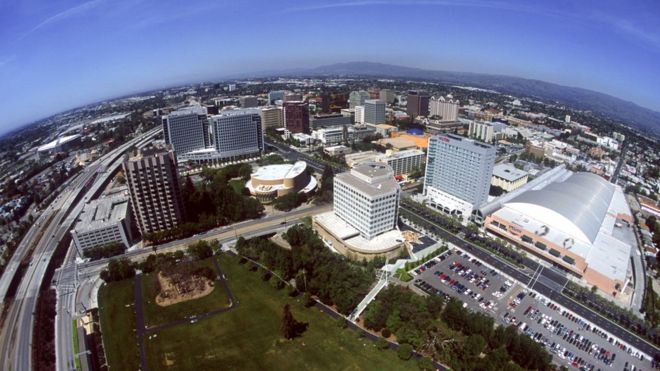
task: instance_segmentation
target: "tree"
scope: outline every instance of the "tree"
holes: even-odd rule
[[[285,339],[290,340],[301,335],[308,327],[307,323],[297,321],[293,316],[291,312],[289,304],[285,304],[283,308],[283,314],[281,328],[282,334]]]
[[[285,211],[289,211],[299,206],[307,200],[306,194],[302,193],[293,192],[277,198],[273,202],[273,207],[278,210]]]
[[[423,357],[418,360],[418,366],[420,370],[428,371],[432,371],[436,369],[431,359],[427,357]]]
[[[213,256],[213,250],[210,243],[204,240],[201,240],[196,243],[188,245],[187,249],[188,255],[196,259],[201,260],[206,259]]]
[[[409,360],[412,356],[413,352],[413,348],[412,345],[405,343],[407,344],[401,344],[398,349],[397,352],[398,357],[403,360]]]
[[[126,258],[122,258],[109,261],[108,267],[101,272],[100,276],[105,282],[109,282],[118,281],[134,277],[135,275],[135,267],[131,261]]]
[[[321,184],[320,191],[317,198],[317,203],[325,203],[332,202],[333,196],[334,172],[331,166],[327,165],[324,169],[321,179]]]

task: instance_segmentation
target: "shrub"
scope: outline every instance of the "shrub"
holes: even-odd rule
[[[383,330],[381,332],[382,336],[386,338],[389,338],[391,335],[391,331],[387,328],[383,328]]]
[[[397,351],[397,354],[400,359],[404,360],[408,360],[412,357],[413,349],[412,345],[408,344],[401,344]]]
[[[377,342],[376,344],[377,348],[383,350],[388,349],[390,344],[389,343],[388,341],[382,338],[380,338]]]

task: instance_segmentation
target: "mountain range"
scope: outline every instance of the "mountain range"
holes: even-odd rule
[[[564,86],[543,81],[509,76],[478,73],[457,72],[421,69],[388,64],[369,62],[348,62],[321,66],[315,68],[280,71],[280,75],[337,76],[352,76],[377,77],[424,80],[455,85],[465,85],[485,89],[490,89],[503,93],[534,98],[544,101],[556,102],[580,110],[589,110],[622,122],[640,130],[660,135],[660,113],[640,106],[634,103],[602,93],[582,88]]]

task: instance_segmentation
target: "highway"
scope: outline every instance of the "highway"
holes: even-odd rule
[[[518,281],[525,284],[530,283],[530,288],[554,301],[564,307],[581,316],[585,319],[614,335],[641,351],[652,357],[659,352],[658,348],[636,335],[598,314],[568,298],[561,293],[567,279],[560,273],[548,268],[539,266],[539,264],[530,259],[525,259],[524,264],[527,269],[522,269],[515,267],[488,251],[444,230],[441,226],[436,224],[439,228],[441,236],[451,243],[467,251]],[[433,223],[431,211],[420,211],[402,203],[401,208],[428,222]]]
[[[37,301],[40,288],[52,256],[61,240],[69,231],[81,210],[87,198],[91,197],[109,177],[114,169],[109,165],[120,164],[122,154],[130,147],[152,139],[161,130],[157,128],[126,143],[105,155],[76,175],[66,186],[61,194],[47,209],[30,230],[12,258],[15,263],[8,267],[0,280],[0,293],[3,303],[7,308],[7,314],[0,336],[0,353],[2,357],[0,363],[2,370],[30,370],[32,366],[32,332]],[[30,262],[20,281],[13,299],[7,297],[8,288],[18,270],[20,262],[28,258]],[[91,180],[92,186],[88,187]]]

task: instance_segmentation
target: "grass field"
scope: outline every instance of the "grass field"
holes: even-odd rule
[[[139,353],[135,329],[134,295],[133,288],[133,279],[103,285],[99,291],[99,306],[102,335],[107,362],[111,370],[137,370],[139,366]]]
[[[293,299],[287,296],[286,290],[277,291],[261,279],[259,273],[251,272],[234,257],[222,255],[219,259],[230,286],[239,303],[236,309],[190,324],[178,326],[161,331],[156,338],[145,339],[147,358],[150,369],[205,370],[217,369],[234,370],[417,370],[416,362],[399,360],[395,352],[378,350],[372,342],[358,337],[357,333],[337,326],[337,322],[315,308],[305,308],[300,302],[301,298]],[[282,309],[285,303],[290,303],[293,315],[297,320],[310,323],[307,331],[293,341],[284,341],[280,335]]]
[[[222,285],[217,282],[212,292],[208,295],[201,298],[164,307],[157,305],[155,301],[159,288],[157,273],[142,276],[142,286],[143,304],[145,323],[147,327],[163,324],[187,318],[191,316],[197,315],[228,306],[229,301]],[[216,271],[211,259],[207,259],[203,263]]]

